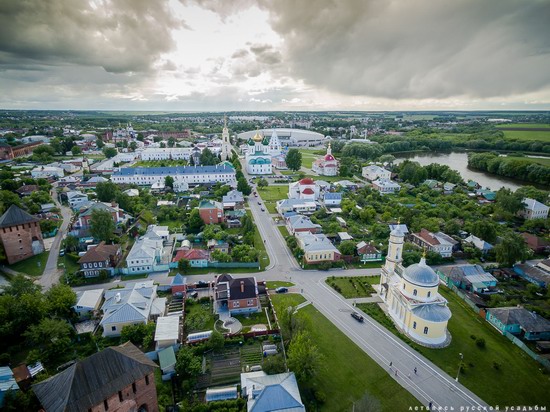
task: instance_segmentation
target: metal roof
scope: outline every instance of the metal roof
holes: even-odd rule
[[[231,173],[235,173],[235,170],[227,164],[222,165],[208,166],[189,166],[167,167],[153,167],[123,168],[113,174],[113,176],[123,176],[142,175],[146,176],[151,175],[172,175],[195,174],[210,174]]]
[[[179,336],[180,316],[166,316],[164,317],[159,317],[157,320],[154,341],[166,340],[177,340]]]
[[[451,312],[446,305],[436,304],[427,304],[418,306],[412,309],[413,314],[424,320],[432,322],[443,322],[448,321],[451,317]]]
[[[414,264],[409,266],[404,270],[403,277],[408,281],[417,285],[422,286],[433,286],[438,285],[439,281],[439,277],[425,262],[425,258],[422,258],[418,264]]]
[[[9,227],[23,224],[27,223],[38,222],[38,219],[16,205],[12,204],[0,218],[0,228]]]

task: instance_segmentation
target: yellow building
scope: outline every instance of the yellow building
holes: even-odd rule
[[[402,267],[402,253],[404,241],[404,235],[398,224],[390,235],[387,258],[381,274],[380,295],[387,306],[387,311],[398,328],[413,340],[425,346],[442,347],[450,344],[450,335],[446,328],[451,315],[446,299],[438,293],[439,278],[435,272],[427,265],[424,257],[417,263],[406,268]]]

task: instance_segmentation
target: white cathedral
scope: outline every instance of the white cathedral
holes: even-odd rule
[[[439,277],[426,263],[424,255],[419,263],[410,265],[406,269],[402,265],[402,254],[404,243],[404,234],[400,229],[400,225],[396,225],[390,235],[388,250],[385,264],[382,270],[380,284],[380,296],[386,304],[388,313],[397,327],[416,342],[429,347],[442,347],[450,344],[450,335],[447,329],[447,324],[452,315],[447,305],[447,300],[438,293]]]
[[[281,154],[282,150],[281,145],[275,130],[274,130],[270,138],[264,137],[259,134],[259,132],[252,138],[247,141],[247,150],[245,156],[246,169],[249,174],[262,175],[272,174],[272,158]]]

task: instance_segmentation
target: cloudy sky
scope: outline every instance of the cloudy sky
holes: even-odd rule
[[[77,109],[186,111],[191,110],[393,110],[550,109],[550,0],[185,0],[1,0],[0,5],[0,109]]]

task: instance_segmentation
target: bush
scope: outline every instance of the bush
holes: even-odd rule
[[[499,362],[495,361],[493,363],[493,368],[496,370],[500,370],[501,366],[501,364]]]
[[[483,349],[487,346],[486,345],[485,339],[481,338],[477,338],[479,339],[476,339],[476,344],[479,348]]]

